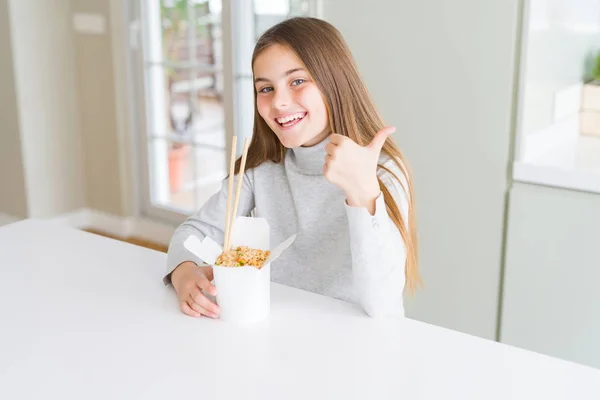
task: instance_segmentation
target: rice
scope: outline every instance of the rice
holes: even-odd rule
[[[227,252],[223,252],[216,260],[215,265],[230,267],[251,266],[259,269],[263,267],[267,258],[270,254],[270,251],[266,250],[253,249],[246,246],[238,246],[238,247]]]

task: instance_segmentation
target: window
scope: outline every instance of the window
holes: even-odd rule
[[[132,9],[136,11],[141,28],[140,46],[133,53],[137,86],[136,97],[138,116],[139,171],[142,184],[142,209],[145,215],[176,221],[195,211],[219,189],[227,170],[228,147],[234,134],[242,138],[252,135],[253,117],[253,90],[250,58],[257,38],[269,27],[291,16],[318,16],[316,0],[133,0]]]
[[[526,1],[523,21],[519,75],[518,110],[515,161],[513,168],[513,179],[520,181],[600,193],[600,105],[600,87],[591,75],[595,65],[600,66],[598,54],[598,41],[600,37],[600,0],[578,0],[551,2],[540,0]]]

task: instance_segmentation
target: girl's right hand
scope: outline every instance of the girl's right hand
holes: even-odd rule
[[[199,266],[192,262],[187,261],[176,267],[171,276],[171,281],[177,293],[180,303],[180,310],[187,315],[194,317],[199,317],[203,315],[212,318],[218,318],[220,313],[220,308],[203,294],[202,289],[214,297],[216,294],[216,287],[211,284],[213,277],[212,266]]]

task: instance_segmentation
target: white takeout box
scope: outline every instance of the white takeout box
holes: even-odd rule
[[[231,238],[232,248],[239,246],[247,246],[251,248],[272,251],[261,270],[251,266],[234,267],[216,266],[215,261],[223,253],[223,248],[211,238],[207,237],[201,242],[197,236],[190,235],[184,243],[185,248],[203,261],[212,266],[214,274],[214,283],[217,289],[216,301],[221,310],[220,319],[224,321],[243,322],[255,322],[267,318],[270,312],[270,266],[295,239],[297,235],[293,235],[272,249],[270,249],[270,226],[265,218],[237,217],[234,222]]]

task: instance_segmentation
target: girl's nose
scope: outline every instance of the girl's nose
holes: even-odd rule
[[[275,97],[274,95],[272,106],[273,104],[273,108],[278,109],[285,108],[289,106],[291,102],[291,100],[289,94],[286,90],[280,90],[275,92]]]

